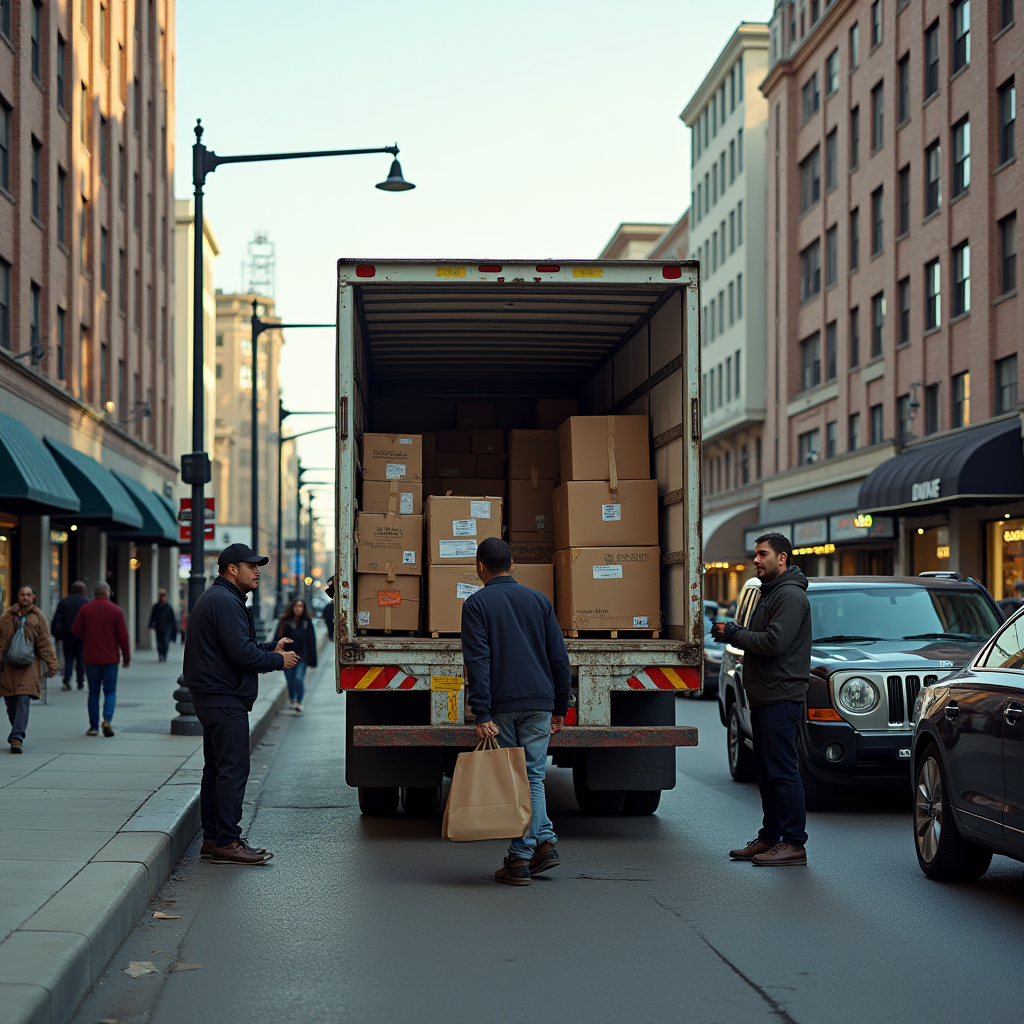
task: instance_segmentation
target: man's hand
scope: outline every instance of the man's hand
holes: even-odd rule
[[[486,722],[478,722],[475,727],[477,738],[481,740],[491,737],[497,737],[498,733],[498,726],[492,721]]]
[[[560,732],[564,724],[564,716],[558,715],[551,715],[550,734],[553,735]]]
[[[52,678],[57,675],[58,671],[59,670],[50,668],[47,673],[48,678]]]
[[[129,669],[131,663],[130,658],[125,658],[122,663],[122,667],[125,669]]]
[[[711,632],[712,637],[720,643],[730,644],[738,631],[740,627],[734,622],[714,623]]]
[[[282,637],[274,649],[274,652],[284,655],[287,655],[287,650],[286,645],[291,645],[293,642],[292,638]],[[287,668],[292,666],[286,665]]]
[[[283,669],[291,669],[301,660],[298,654],[292,651],[276,651],[282,654],[284,660]]]

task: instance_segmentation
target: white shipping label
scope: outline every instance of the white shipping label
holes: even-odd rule
[[[645,616],[633,616],[633,628],[649,628],[649,617]]]
[[[456,583],[456,595],[457,599],[464,600],[482,588],[478,585],[476,585],[460,582]]]
[[[400,492],[399,509],[399,514],[413,514],[414,502],[412,492]]]
[[[621,521],[621,504],[618,503],[602,504],[602,521]]]
[[[400,438],[399,443],[403,445],[411,445],[414,443],[412,438]]]
[[[477,546],[475,540],[438,540],[439,554],[441,559],[450,558],[475,558]]]
[[[402,563],[405,565],[416,565],[416,552],[411,550],[403,550]]]
[[[470,512],[473,517],[479,519],[491,519],[491,501],[470,501]]]
[[[623,578],[623,567],[620,565],[595,565],[593,568],[593,579],[597,580],[602,579],[619,579]]]
[[[370,622],[371,614],[369,611],[358,610],[358,624],[361,626],[369,626]]]
[[[407,468],[405,464],[401,463],[386,463],[386,480],[405,478]]]
[[[453,536],[458,537],[473,537],[477,536],[477,528],[475,519],[468,519],[464,520],[453,520],[452,527]]]
[[[538,531],[544,531],[546,527],[546,517],[543,515],[535,515],[535,526]]]

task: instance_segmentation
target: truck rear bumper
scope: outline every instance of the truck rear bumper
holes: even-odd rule
[[[693,746],[699,744],[697,727],[675,726],[570,726],[551,736],[548,748],[570,748],[574,749],[638,747],[655,748]],[[474,725],[449,724],[443,725],[353,725],[353,745],[357,747],[455,747],[471,749],[478,744]]]

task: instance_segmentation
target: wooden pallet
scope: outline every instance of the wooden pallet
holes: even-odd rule
[[[368,629],[364,628],[356,630],[360,636],[384,637],[387,636],[414,637],[419,635],[417,631],[409,630],[397,630],[387,631],[380,629]]]
[[[436,639],[452,637],[450,638],[459,638],[462,634],[458,631],[439,631],[435,630],[430,633],[431,638]]]
[[[562,629],[563,637],[567,638],[592,639],[650,639],[657,640],[660,636],[660,630],[642,629]]]

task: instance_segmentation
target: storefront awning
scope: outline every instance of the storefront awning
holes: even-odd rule
[[[157,495],[142,484],[115,470],[114,475],[127,492],[142,518],[141,528],[123,532],[117,531],[110,534],[116,539],[134,540],[158,543],[164,545],[175,545],[179,543],[179,533],[174,517]]]
[[[935,441],[917,444],[877,467],[863,482],[860,489],[858,507],[861,513],[899,512],[904,515],[927,514],[945,506],[999,504],[1024,498],[1024,450],[1022,444],[1020,418],[980,426]]]
[[[90,456],[52,438],[44,437],[45,444],[80,500],[79,518],[86,520],[99,520],[115,526],[135,529],[142,526],[142,517],[124,489],[109,470]]]
[[[37,437],[21,422],[5,414],[0,414],[0,509],[15,514],[46,514],[55,512],[76,513],[80,507],[79,498],[54,458]]]
[[[725,559],[732,561],[743,554],[743,528],[752,524],[756,519],[756,515],[752,514],[760,504],[755,501],[710,513],[703,517],[702,526],[702,547],[705,560]]]

